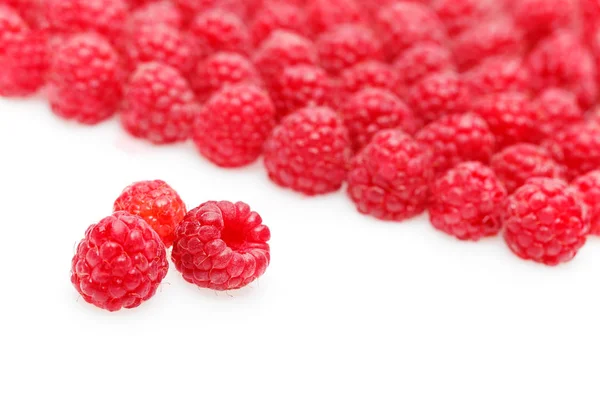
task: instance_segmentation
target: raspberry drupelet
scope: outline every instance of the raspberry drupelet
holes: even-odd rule
[[[86,302],[109,311],[117,311],[123,308],[134,308],[153,296],[168,270],[168,264],[165,247],[157,233],[140,217],[124,212],[117,212],[88,227],[84,238],[79,244],[75,255],[72,260],[71,282]]]
[[[504,239],[512,251],[521,258],[552,266],[572,260],[586,241],[586,236],[589,230],[589,219],[575,192],[570,189],[564,181],[547,178],[533,178],[509,197],[505,223]]]
[[[592,123],[581,123],[566,128],[544,142],[543,146],[548,149],[554,158],[559,162],[568,168],[567,177],[570,180],[594,170],[600,168],[600,126]]]
[[[588,214],[591,221],[590,233],[596,235],[600,235],[600,169],[591,172],[578,178],[572,182],[572,187],[577,190],[577,191],[586,205]]]
[[[161,180],[155,180],[153,181],[142,181],[134,183],[126,187],[114,203],[113,212],[125,211],[131,214],[139,216],[145,220],[159,236],[164,244],[167,248],[171,246],[175,238],[175,230],[177,226],[183,219],[186,213],[186,206],[176,191],[165,182]]]
[[[237,15],[220,9],[212,9],[199,14],[193,20],[189,28],[189,34],[196,43],[198,52],[201,56],[201,58],[209,56],[217,52],[222,51],[235,52],[246,55],[250,53],[251,46],[250,35],[245,24]]]
[[[473,95],[479,97],[494,93],[513,92],[517,92],[526,94],[529,92],[530,76],[529,71],[520,57],[501,57],[503,56],[485,60],[475,67],[471,69],[464,74],[464,78]]]
[[[429,210],[430,222],[437,229],[462,240],[478,241],[482,238],[498,234],[502,228],[504,210],[507,198],[507,191],[491,169],[478,162],[465,162],[458,165],[448,171],[433,183]]]
[[[284,30],[297,33],[301,35],[308,35],[307,18],[304,9],[292,4],[288,4],[284,2],[275,2],[270,4],[266,4],[257,14],[254,18],[250,26],[250,33],[254,46],[258,47],[266,39],[276,30]]]
[[[549,138],[557,134],[570,126],[583,121],[583,112],[578,104],[577,97],[572,93],[562,89],[550,88],[541,93],[534,101],[533,105],[536,112],[537,129],[540,131],[543,138]]]
[[[410,218],[422,213],[426,207],[429,195],[429,188],[434,176],[430,152],[427,147],[421,144],[408,135],[398,130],[384,130],[377,133],[372,140],[352,161],[348,178],[348,193],[360,213],[372,216],[381,220],[400,221]]]
[[[270,262],[270,248],[268,242],[270,238],[269,228],[262,224],[262,219],[258,213],[252,211],[248,205],[241,202],[233,203],[226,201],[209,201],[188,212],[176,230],[176,238],[173,246],[172,259],[178,271],[182,273],[184,279],[200,287],[222,291],[242,288],[263,275]]]

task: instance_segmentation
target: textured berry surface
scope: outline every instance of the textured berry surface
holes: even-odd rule
[[[235,14],[218,9],[214,9],[199,14],[192,22],[189,29],[189,33],[197,45],[199,54],[206,57],[220,51],[237,52],[243,54],[249,54],[251,46],[250,35],[246,26]]]
[[[544,38],[556,30],[563,28],[571,28],[575,26],[577,15],[577,4],[575,0],[521,0],[516,2],[513,12],[517,27],[525,33],[525,37],[529,42],[534,43]]]
[[[573,181],[572,185],[578,192],[587,206],[588,215],[591,221],[590,233],[596,235],[600,235],[600,170],[596,170],[580,177]]]
[[[433,8],[437,15],[444,25],[447,31],[450,36],[456,36],[474,26],[478,24],[492,13],[492,6],[489,2],[478,0],[439,0],[432,2]]]
[[[512,92],[529,93],[530,76],[529,71],[525,66],[523,62],[520,58],[510,57],[499,57],[487,59],[464,74],[464,78],[474,96],[483,96],[493,93]]]
[[[217,165],[224,167],[240,167],[254,162],[262,152],[263,145],[275,124],[275,108],[268,94],[256,86],[247,84],[239,84],[231,86],[227,86],[210,98],[203,108],[197,120],[194,138],[195,143],[201,154]]]
[[[478,161],[488,164],[495,148],[495,138],[485,121],[478,115],[471,113],[465,113],[446,116],[426,126],[417,133],[416,139],[430,148],[433,153],[433,166],[437,174],[442,173],[460,163],[466,161]]]
[[[599,106],[589,112],[588,118],[590,123],[600,126],[600,106]]]
[[[590,124],[576,124],[560,132],[544,142],[544,146],[548,149],[555,159],[564,165],[568,168],[568,177],[570,180],[594,170],[600,168],[600,125]]]
[[[533,103],[536,113],[537,129],[541,131],[542,137],[547,138],[552,137],[568,127],[583,120],[583,112],[579,106],[576,96],[570,92],[560,89],[547,89],[538,96]]]
[[[166,247],[170,247],[175,239],[175,230],[177,226],[183,219],[186,213],[186,208],[184,203],[176,191],[165,182],[160,180],[137,182],[125,188],[121,194],[116,200],[113,207],[113,211],[125,211],[131,214],[139,216],[145,220],[159,236]]]
[[[394,92],[398,89],[399,76],[393,67],[385,63],[376,61],[366,61],[345,70],[341,73],[337,82],[337,102],[342,103],[351,95],[367,88],[376,88],[383,89]]]
[[[15,10],[0,3],[0,57],[9,49],[13,46],[17,45],[27,36],[29,29],[25,22]]]
[[[432,187],[431,202],[429,209],[430,221],[435,228],[463,240],[477,241],[485,237],[496,235],[502,229],[504,209],[506,205],[507,192],[492,170],[479,162],[466,162],[456,166],[438,179]]]
[[[192,136],[195,120],[200,108],[195,102],[194,95],[187,82],[175,68],[159,63],[141,64],[133,75],[125,90],[121,120],[124,127],[129,133],[136,137],[145,139],[156,144],[167,144],[186,140]]]
[[[579,249],[585,244],[589,226],[589,221],[585,214],[585,210],[574,193],[568,190],[567,184],[560,180],[545,178],[535,178],[530,180],[509,197],[506,216],[504,237],[506,242],[512,251],[521,258],[552,266],[569,261],[575,257]]]
[[[524,184],[529,178],[547,178],[566,179],[566,168],[555,161],[547,150],[541,147],[534,145],[525,143],[521,143],[508,147],[493,156],[490,165],[496,174],[498,178],[502,181],[509,193],[512,193]]]
[[[72,261],[71,282],[86,302],[109,311],[117,311],[123,308],[134,308],[153,296],[168,270],[168,264],[165,248],[157,233],[141,218],[125,212],[118,212],[89,227],[84,238],[79,244]]]
[[[351,96],[344,104],[341,111],[345,123],[348,128],[355,152],[359,150],[369,143],[371,139],[378,131],[386,129],[401,129],[408,133],[413,134],[416,130],[416,122],[413,114],[409,107],[393,93],[382,89],[367,88]]]
[[[348,194],[356,206],[359,212],[384,220],[400,221],[419,215],[425,210],[429,194],[429,186],[432,181],[434,174],[429,150],[424,146],[403,132],[396,130],[384,130],[377,133],[372,140],[352,161],[348,178]]]
[[[178,271],[182,273],[184,279],[200,287],[222,291],[242,288],[263,275],[270,262],[270,248],[268,244],[270,237],[269,228],[262,224],[262,219],[258,213],[252,211],[248,205],[241,202],[233,203],[226,201],[215,202],[209,201],[190,211],[176,229],[176,239],[173,246],[172,259]]]
[[[258,13],[250,26],[250,34],[254,45],[258,46],[272,34],[275,30],[284,30],[298,33],[302,35],[308,34],[307,21],[306,15],[303,9],[292,4],[288,4],[283,2],[278,2],[266,5]]]
[[[328,193],[338,190],[344,181],[351,153],[350,142],[347,130],[338,115],[332,109],[321,107],[302,109],[286,117],[275,130],[265,146],[264,162],[270,179],[279,185],[309,195],[316,195]]]
[[[174,4],[167,0],[162,0],[160,1],[148,3],[132,12],[127,18],[126,29],[127,35],[142,27],[156,25],[160,24],[169,26],[178,29],[182,27],[183,19],[181,14]]]
[[[306,10],[309,28],[314,36],[332,29],[339,25],[364,22],[364,17],[361,9],[356,0],[306,0]]]

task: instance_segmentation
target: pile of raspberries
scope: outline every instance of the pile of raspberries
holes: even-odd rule
[[[269,178],[278,185],[312,197],[344,188],[360,212],[382,220],[401,221],[427,211],[434,228],[463,240],[476,241],[502,232],[509,248],[519,257],[552,266],[571,260],[586,241],[586,235],[600,233],[600,0],[64,0],[0,0],[0,96],[25,96],[41,91],[58,117],[93,125],[117,114],[126,133],[157,145],[191,141],[202,157],[223,168],[240,168],[261,159]]]

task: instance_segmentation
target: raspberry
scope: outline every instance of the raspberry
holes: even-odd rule
[[[67,119],[72,119],[85,124],[95,124],[111,116],[118,108],[121,96],[120,78],[121,74],[118,55],[108,42],[98,35],[91,33],[75,35],[58,47],[54,55],[49,77],[49,97],[52,110],[58,115]]]
[[[198,15],[192,22],[189,29],[191,37],[197,42],[199,50],[197,51],[205,57],[220,51],[224,51],[235,52],[243,54],[249,54],[251,45],[250,40],[250,35],[244,23],[234,14],[218,9],[204,12]]]
[[[416,122],[413,114],[409,107],[401,100],[391,92],[381,89],[367,88],[351,96],[344,104],[341,110],[345,123],[349,131],[355,152],[359,150],[369,143],[372,137],[380,130],[397,128],[411,134],[416,131]]]
[[[186,207],[178,193],[165,182],[160,180],[136,182],[125,188],[118,198],[115,200],[113,211],[125,211],[131,214],[139,216],[145,220],[159,236],[166,247],[170,247],[175,239],[175,230],[177,226],[183,219],[186,213]]]
[[[126,30],[129,34],[133,32],[138,28],[150,25],[156,25],[160,24],[169,26],[173,28],[180,29],[183,23],[183,17],[177,8],[170,2],[166,0],[161,0],[163,1],[151,2],[139,8],[129,15],[126,26]]]
[[[561,131],[542,144],[548,149],[555,159],[567,167],[569,180],[585,174],[593,170],[600,168],[600,126],[593,124],[585,124],[584,123],[574,125]]]
[[[444,25],[449,35],[454,37],[475,26],[491,14],[492,10],[491,3],[479,0],[440,0],[433,3],[433,9]]]
[[[274,3],[264,7],[255,17],[250,27],[250,35],[255,46],[258,46],[272,34],[275,30],[284,30],[297,33],[303,35],[307,34],[307,19],[303,9],[293,5],[284,3]]]
[[[498,57],[485,60],[482,63],[468,71],[463,77],[469,86],[472,93],[479,97],[492,93],[513,92],[528,93],[529,89],[530,76],[527,68],[523,65],[523,61],[519,58],[509,57]]]
[[[400,79],[400,93],[406,96],[411,88],[421,80],[427,76],[432,74],[444,72],[452,72],[456,70],[453,62],[451,53],[445,48],[436,44],[425,43],[423,44],[418,44],[407,50],[398,57],[394,63],[394,67]]]
[[[467,86],[463,80],[456,74],[451,72],[431,74],[412,87],[408,94],[408,103],[414,111],[416,116],[425,124],[432,122],[448,114],[466,112],[470,107],[470,94]]]
[[[193,19],[196,16],[200,13],[215,7],[220,0],[171,0],[179,9],[184,20],[184,24],[190,23]]]
[[[372,60],[382,60],[383,56],[381,44],[370,29],[359,25],[342,25],[321,35],[316,43],[321,66],[328,72],[334,75],[338,75],[345,69],[353,66],[363,61]]]
[[[125,212],[117,212],[88,227],[83,240],[79,244],[75,255],[72,260],[71,282],[85,301],[98,307],[112,312],[125,308],[135,308],[153,296],[168,270],[168,264],[165,248],[158,235],[143,219]]]
[[[332,29],[340,25],[365,22],[361,9],[355,0],[306,0],[306,10],[309,27],[314,36]]]
[[[517,27],[523,31],[527,40],[531,43],[535,43],[559,29],[564,28],[570,28],[575,26],[577,11],[577,3],[573,0],[521,0],[515,4],[515,8],[513,13]]]
[[[585,211],[574,193],[568,190],[567,184],[560,180],[547,178],[533,178],[509,197],[505,223],[506,228],[504,234],[505,241],[513,252],[521,258],[552,266],[572,260],[586,241],[586,237],[589,227],[589,222],[585,215]]]
[[[20,17],[24,20],[29,27],[34,28],[40,28],[42,21],[42,2],[39,0],[0,0],[0,6],[6,6],[17,12]]]
[[[402,2],[397,2],[380,10],[376,18],[376,25],[379,29],[383,46],[389,60],[393,60],[409,48],[415,45],[423,43],[432,43],[442,45],[447,41],[446,33],[443,25],[434,12],[429,8],[424,5],[414,3]]]
[[[589,122],[593,124],[597,124],[600,128],[600,106],[598,106],[590,112],[588,116]]]
[[[531,178],[547,178],[566,179],[566,168],[555,161],[550,154],[544,148],[534,145],[525,143],[521,143],[508,147],[493,156],[490,165],[498,177],[505,186],[509,194],[513,192],[525,184],[526,181]]]
[[[580,0],[580,4],[583,18],[584,32],[585,35],[588,35],[596,30],[600,28],[600,0]]]
[[[394,93],[398,88],[399,77],[396,72],[390,65],[376,61],[367,61],[356,65],[343,71],[340,76],[338,82],[338,101],[343,101],[349,96],[362,90],[368,88],[373,88],[384,89]]]
[[[261,81],[259,74],[250,61],[245,57],[237,53],[219,52],[209,57],[198,64],[196,68],[195,73],[191,78],[191,84],[197,96],[198,100],[203,102],[226,85],[242,83],[250,83],[260,85]]]
[[[184,279],[200,287],[222,291],[242,288],[263,275],[270,262],[270,248],[268,242],[270,238],[269,228],[262,224],[262,219],[258,213],[252,211],[248,205],[241,202],[233,203],[226,201],[209,201],[190,211],[176,229],[176,239],[173,246],[172,259],[178,271],[182,273]]]
[[[562,88],[572,92],[577,96],[581,106],[586,109],[593,104],[598,94],[598,88],[596,80],[596,70],[593,58],[591,54],[573,33],[560,31],[540,42],[528,57],[528,66],[531,72],[531,86],[534,91],[539,92],[547,88],[554,87]]]
[[[494,236],[502,229],[504,208],[506,206],[507,192],[492,170],[479,162],[465,162],[458,165],[448,171],[435,182],[431,190],[431,203],[429,209],[430,221],[435,228],[461,240],[477,241],[485,237]]]
[[[538,143],[541,139],[541,134],[536,128],[536,111],[532,103],[527,96],[519,93],[504,93],[492,94],[483,98],[476,103],[473,110],[484,118],[496,138],[497,148],[501,149],[511,145],[523,142],[534,143]]]
[[[356,205],[359,212],[368,215],[384,220],[401,221],[415,216],[422,213],[425,209],[429,194],[429,186],[433,178],[434,173],[429,150],[409,136],[397,130],[384,130],[377,133],[372,140],[352,161],[348,178],[348,194]]]
[[[596,235],[600,235],[600,170],[595,170],[576,179],[572,184],[579,194],[588,208],[588,212],[591,223],[590,233]]]
[[[152,62],[154,63],[141,64],[132,76],[125,90],[123,107],[121,118],[124,127],[132,136],[144,139],[156,144],[167,144],[186,140],[192,136],[195,120],[200,108],[194,101],[194,95],[187,82],[176,69],[164,64]]]
[[[28,34],[29,30],[28,26],[14,9],[0,4],[0,57],[13,46],[16,46],[20,44]]]
[[[539,95],[533,104],[537,114],[536,118],[537,124],[537,129],[540,130],[544,138],[550,137],[561,131],[569,126],[583,121],[583,112],[579,106],[575,95],[567,91],[559,89],[547,89]]]
[[[478,115],[471,113],[448,115],[426,126],[417,133],[416,139],[430,148],[433,153],[432,161],[434,169],[437,174],[442,173],[460,163],[466,161],[479,161],[487,164],[492,156],[495,146],[495,138],[484,120]]]
[[[225,87],[209,99],[202,109],[196,125],[194,141],[201,154],[217,165],[223,167],[239,167],[252,163],[260,156],[264,143],[275,124],[275,109],[267,93],[254,85],[244,84]]]
[[[282,122],[273,132],[265,147],[264,162],[270,179],[279,185],[312,196],[336,191],[341,187],[346,175],[346,169],[351,155],[350,144],[348,133],[342,121],[334,111],[328,108],[317,107],[301,109],[286,117]]]

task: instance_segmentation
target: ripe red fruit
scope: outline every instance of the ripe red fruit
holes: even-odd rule
[[[339,25],[366,22],[362,13],[362,9],[355,0],[307,0],[305,8],[307,15],[309,28],[314,36],[332,29]]]
[[[394,93],[398,88],[399,77],[395,70],[389,65],[382,62],[374,61],[367,61],[356,65],[343,71],[339,77],[338,82],[337,102],[343,102],[347,97],[364,89],[372,88],[384,89]]]
[[[499,57],[495,58],[490,58],[484,61],[464,74],[464,78],[473,95],[480,97],[493,93],[511,92],[528,93],[529,91],[530,76],[529,71],[524,65],[523,61],[517,57]]]
[[[186,25],[192,21],[194,17],[206,10],[214,9],[218,4],[220,0],[171,0],[179,9],[181,14],[184,19],[184,25]]]
[[[225,87],[210,98],[205,104],[198,118],[195,130],[194,141],[200,153],[212,162],[221,167],[240,167],[254,162],[262,153],[263,145],[275,124],[275,108],[267,93],[254,85],[244,84],[240,84]]]
[[[555,161],[552,157],[550,153],[543,148],[532,144],[522,143],[508,147],[493,156],[490,165],[498,177],[504,184],[509,194],[512,193],[524,184],[529,178],[547,178],[566,179],[566,168]]]
[[[434,176],[430,152],[426,147],[401,131],[395,130],[384,130],[377,133],[372,140],[352,161],[348,178],[348,194],[355,204],[359,212],[384,220],[401,221],[415,216],[422,213],[425,209],[429,194],[429,186]]]
[[[444,25],[449,35],[453,37],[458,35],[476,25],[480,23],[492,14],[494,10],[491,2],[476,0],[439,0],[432,3],[434,10]]]
[[[596,235],[600,235],[600,170],[595,170],[576,179],[572,184],[587,206],[588,215],[591,221],[591,226],[590,233]]]
[[[543,137],[546,138],[553,136],[564,129],[583,120],[583,112],[578,104],[577,97],[570,92],[560,89],[555,89],[551,88],[544,91],[536,98],[533,104],[536,112],[537,129],[541,131]]]
[[[594,170],[600,168],[600,125],[586,123],[574,125],[561,131],[543,143],[557,161],[568,167],[568,179],[570,180]]]
[[[25,22],[17,12],[13,9],[0,3],[0,57],[13,46],[17,45],[26,37],[29,32],[29,28]]]
[[[149,2],[137,9],[129,15],[126,24],[126,30],[127,34],[134,32],[138,28],[151,25],[158,25],[160,24],[169,26],[173,28],[180,29],[183,24],[183,18],[177,7],[171,2],[167,0]]]
[[[157,233],[141,218],[125,212],[117,212],[88,227],[85,237],[79,244],[75,255],[72,260],[71,282],[86,302],[109,311],[117,311],[123,308],[134,308],[153,296],[168,270],[165,247]]]
[[[589,112],[588,118],[589,122],[593,124],[598,124],[596,125],[600,126],[600,106],[599,106]]]
[[[250,25],[250,34],[254,45],[258,46],[272,34],[275,30],[284,30],[297,33],[304,36],[308,33],[307,22],[307,18],[304,9],[294,5],[283,2],[275,2],[264,6],[257,14]]]
[[[577,5],[575,0],[521,0],[516,2],[513,12],[514,17],[517,27],[523,31],[527,40],[531,43],[535,43],[549,35],[558,29],[575,27],[577,15]]]
[[[465,162],[458,165],[448,171],[436,181],[432,187],[432,191],[429,209],[430,221],[436,229],[463,240],[477,241],[485,237],[496,235],[502,229],[504,209],[506,205],[507,192],[492,170],[479,162]]]
[[[141,64],[132,76],[125,90],[123,107],[121,118],[124,128],[133,136],[144,139],[156,144],[167,144],[186,140],[192,136],[195,120],[200,108],[195,102],[194,95],[187,82],[176,69],[160,63]]]
[[[505,241],[513,252],[521,258],[552,266],[572,260],[586,241],[586,235],[589,229],[589,221],[582,206],[574,192],[570,191],[566,183],[560,180],[545,178],[533,178],[509,197],[505,223],[506,228],[504,234]]]
[[[182,273],[184,279],[200,287],[222,291],[242,288],[263,275],[270,262],[270,248],[267,242],[270,240],[270,232],[268,227],[262,224],[262,219],[258,213],[252,211],[248,205],[241,202],[233,203],[226,201],[209,201],[188,212],[176,230],[176,238],[173,246],[172,259],[178,271]]]
[[[319,195],[339,190],[345,178],[347,167],[351,154],[350,142],[347,130],[338,115],[332,109],[321,107],[301,109],[286,117],[278,127],[274,130],[265,147],[264,162],[270,179],[279,185],[309,195]]]
[[[218,9],[212,9],[204,12],[196,16],[191,23],[189,30],[190,35],[195,42],[202,57],[206,57],[220,51],[237,52],[245,55],[249,54],[251,46],[250,35],[242,20],[236,15],[232,13]]]
[[[43,1],[37,0],[0,0],[0,7],[5,6],[15,11],[26,23],[31,29],[38,29],[42,28],[43,19],[42,10]]]

